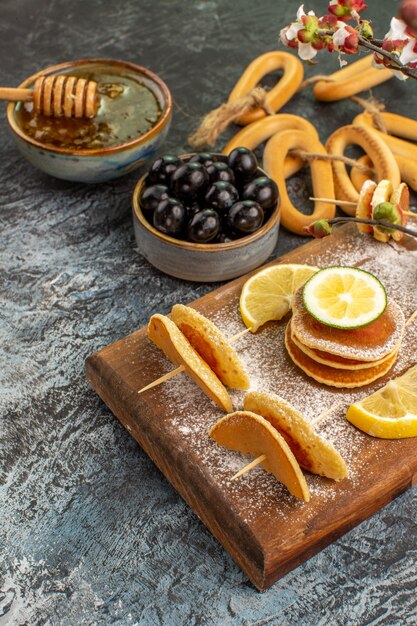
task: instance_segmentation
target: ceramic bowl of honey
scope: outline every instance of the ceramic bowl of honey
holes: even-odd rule
[[[119,177],[139,167],[159,149],[169,130],[172,112],[172,101],[170,91],[162,79],[147,69],[132,63],[105,59],[91,59],[64,63],[50,67],[26,79],[19,87],[30,88],[38,77],[65,74],[94,80],[98,83],[99,107],[94,118],[71,119],[60,117],[48,117],[34,112],[32,102],[10,103],[7,109],[7,117],[13,136],[22,155],[33,165],[48,174],[66,180],[89,183],[99,183]]]

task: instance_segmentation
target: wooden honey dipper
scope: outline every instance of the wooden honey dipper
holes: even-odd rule
[[[97,82],[83,78],[66,75],[46,76],[37,78],[32,89],[20,88],[0,88],[0,100],[7,100],[15,102],[20,101],[24,102],[33,101],[34,111],[47,116],[72,118],[70,117],[80,118],[84,117],[91,118],[97,114],[99,103]]]

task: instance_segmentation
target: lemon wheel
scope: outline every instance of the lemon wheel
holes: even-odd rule
[[[361,269],[350,267],[335,266],[320,270],[307,281],[303,289],[303,298],[304,306],[310,314],[323,324],[340,329],[351,329],[366,326],[380,317],[387,306],[387,298],[385,290],[381,282],[372,274]]]
[[[318,271],[317,267],[307,265],[289,264],[282,264],[267,267],[253,275],[243,286],[240,299],[240,310],[242,318],[245,324],[252,332],[256,332],[262,325],[271,320],[280,320],[292,307],[292,297],[296,290],[300,287],[314,274]]]

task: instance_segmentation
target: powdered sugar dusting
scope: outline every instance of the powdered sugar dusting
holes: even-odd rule
[[[385,357],[397,349],[402,337],[405,321],[402,311],[395,301],[391,298],[381,318],[374,323],[378,324],[382,320],[389,325],[390,332],[380,333],[373,340],[373,344],[366,345],[362,339],[356,343],[351,342],[347,344],[339,340],[330,329],[323,326],[320,334],[311,328],[309,321],[311,317],[304,306],[301,288],[294,297],[293,316],[291,328],[299,342],[315,349],[336,354],[349,359],[355,359],[369,361],[376,361]]]
[[[406,328],[404,339],[395,366],[387,376],[366,387],[350,390],[337,389],[317,384],[296,367],[286,353],[284,342],[285,327],[289,316],[280,322],[268,323],[255,334],[246,334],[234,345],[250,376],[252,390],[271,392],[281,396],[300,410],[307,419],[314,420],[337,401],[341,405],[316,425],[316,431],[330,440],[345,460],[349,471],[348,478],[338,483],[318,476],[306,474],[312,500],[307,504],[297,500],[288,493],[287,489],[259,466],[235,481],[230,480],[232,475],[251,460],[242,454],[224,449],[210,439],[207,431],[225,414],[217,406],[210,402],[185,374],[177,376],[158,388],[159,402],[165,406],[164,427],[180,435],[185,448],[195,461],[227,497],[231,509],[250,526],[261,522],[276,533],[277,525],[294,516],[307,525],[313,522],[319,509],[331,509],[334,499],[349,502],[353,491],[372,475],[369,458],[378,459],[382,465],[394,449],[400,453],[402,442],[373,439],[353,427],[344,417],[350,404],[383,386],[389,378],[400,375],[417,360],[417,321]],[[389,298],[398,302],[407,320],[417,307],[417,250],[407,250],[399,244],[381,244],[370,239],[348,234],[337,258],[332,250],[322,252],[320,258],[307,256],[305,262],[323,267],[336,264],[358,266],[375,274],[385,286]],[[227,336],[232,336],[244,328],[239,314],[237,293],[232,299],[227,294],[227,301],[217,298],[217,310],[206,314]],[[242,409],[245,391],[229,390],[235,409]]]

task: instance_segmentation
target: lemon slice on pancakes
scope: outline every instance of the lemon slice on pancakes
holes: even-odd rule
[[[402,376],[390,381],[383,387],[376,392],[349,407],[346,417],[353,425],[370,435],[376,437],[390,439],[397,439],[417,436],[417,364],[408,369]]]
[[[361,269],[350,267],[336,266],[322,269],[310,278],[304,286],[303,291],[303,298],[304,306],[311,315],[323,324],[340,329],[351,329],[363,327],[378,319],[384,311],[387,305],[387,296],[384,288],[380,281],[372,274]]]
[[[300,287],[314,274],[318,271],[318,267],[298,264],[281,264],[264,268],[246,281],[241,292],[240,303],[240,311],[244,323],[252,332],[256,332],[260,327],[268,321],[281,319],[292,308],[292,298],[296,290]]]

